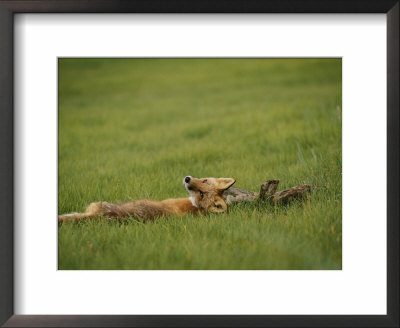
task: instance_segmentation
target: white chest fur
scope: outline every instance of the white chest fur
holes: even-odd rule
[[[195,202],[195,197],[194,196],[190,196],[189,199],[191,202],[193,206],[197,208],[197,206]]]

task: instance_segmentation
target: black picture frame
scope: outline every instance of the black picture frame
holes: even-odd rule
[[[399,327],[399,151],[399,9],[399,0],[219,0],[190,1],[186,0],[94,0],[90,1],[68,0],[30,0],[26,1],[12,0],[0,0],[0,150],[0,284],[0,323],[6,327],[139,327],[161,326],[192,327],[202,326],[265,327]],[[14,152],[13,73],[13,22],[15,13],[385,13],[387,17],[387,315],[260,315],[244,316],[214,315],[210,316],[194,315],[119,315],[115,316],[89,315],[14,315],[13,299],[13,251],[14,165],[13,156]]]

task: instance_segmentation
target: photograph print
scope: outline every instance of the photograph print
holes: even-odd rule
[[[342,58],[58,58],[58,270],[342,270]]]

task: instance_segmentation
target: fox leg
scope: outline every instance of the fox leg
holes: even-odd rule
[[[101,215],[102,213],[102,203],[106,203],[104,202],[96,202],[92,203],[88,206],[83,214],[83,217],[88,218],[89,218]]]

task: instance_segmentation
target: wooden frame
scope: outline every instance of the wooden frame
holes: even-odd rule
[[[54,327],[106,327],[173,326],[180,327],[215,326],[235,326],[298,327],[302,326],[315,327],[341,326],[362,327],[399,327],[399,148],[399,7],[399,0],[269,0],[240,0],[220,1],[208,0],[198,1],[176,0],[169,1],[163,0],[95,0],[91,1],[55,0],[22,1],[16,0],[0,0],[0,109],[1,113],[0,126],[0,206],[1,210],[0,225],[0,323],[8,327]],[[136,315],[128,316],[80,316],[74,315],[46,316],[14,315],[13,304],[13,176],[14,172],[13,119],[13,19],[14,13],[386,13],[387,17],[387,244],[387,315],[351,316],[314,316],[310,315],[294,316],[222,316],[179,316],[175,315],[151,316]]]

